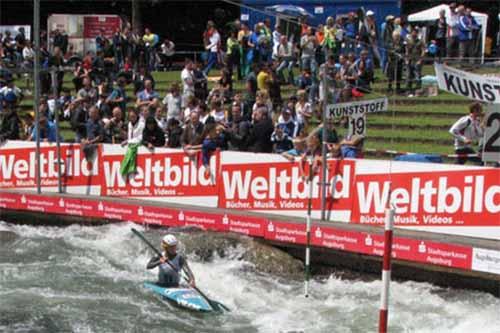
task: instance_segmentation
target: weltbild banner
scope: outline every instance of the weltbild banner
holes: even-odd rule
[[[435,63],[435,70],[439,88],[453,94],[460,95],[475,100],[487,103],[498,104],[500,103],[500,78],[496,77],[490,77],[467,72],[446,65]]]
[[[182,150],[158,148],[153,151],[141,147],[138,153],[136,173],[125,177],[120,174],[120,166],[126,149],[117,145],[100,145],[94,161],[87,161],[79,144],[63,144],[61,153],[63,163],[61,169],[63,191],[84,196],[88,195],[114,197],[124,197],[165,202],[167,208],[169,203],[181,203],[201,207],[216,207],[227,210],[228,214],[242,210],[255,211],[282,216],[306,217],[309,199],[309,184],[305,182],[298,162],[290,162],[277,154],[259,154],[225,151],[213,155],[208,171],[195,159],[188,158]],[[371,160],[332,160],[328,161],[326,179],[321,178],[321,171],[314,177],[312,193],[312,214],[317,219],[321,212],[321,183],[327,183],[326,204],[328,220],[338,222],[383,225],[385,208],[389,201],[396,209],[395,226],[411,229],[500,240],[500,168]],[[34,142],[9,142],[0,148],[0,189],[36,190],[36,158]],[[57,157],[55,145],[43,143],[40,157],[43,192],[56,192],[58,183]],[[137,207],[137,213],[141,216],[156,216],[157,212],[150,212]],[[206,221],[202,217],[192,217],[193,221]],[[123,213],[122,218],[127,220],[129,215]]]

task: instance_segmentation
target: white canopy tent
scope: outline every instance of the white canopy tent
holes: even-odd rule
[[[445,15],[448,22],[450,21],[451,13],[448,5],[442,4],[423,11],[419,12],[409,15],[408,20],[410,22],[423,22],[434,21],[439,18],[439,14],[441,10],[445,10],[446,14]],[[482,38],[481,42],[482,48],[482,54],[481,58],[484,63],[484,57],[486,38],[488,15],[483,13],[472,11],[472,15],[478,24],[482,26],[482,30],[481,32]]]

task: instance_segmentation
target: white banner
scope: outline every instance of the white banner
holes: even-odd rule
[[[439,88],[448,92],[475,100],[495,104],[500,103],[500,78],[480,75],[460,70],[441,64],[435,63],[435,70]]]
[[[383,98],[375,99],[356,102],[343,103],[337,104],[332,104],[328,105],[327,115],[326,115],[328,119],[342,117],[357,117],[362,116],[368,113],[383,112],[388,111],[388,101],[387,96]]]
[[[489,105],[487,113],[484,120],[485,127],[484,132],[483,147],[483,151],[482,158],[483,162],[500,162],[500,105]]]

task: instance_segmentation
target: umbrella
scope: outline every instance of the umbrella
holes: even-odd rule
[[[265,10],[269,12],[273,12],[280,15],[283,15],[296,18],[297,17],[301,17],[305,16],[310,17],[314,17],[314,16],[303,8],[299,6],[291,5],[273,5],[275,6],[271,6],[265,7]]]

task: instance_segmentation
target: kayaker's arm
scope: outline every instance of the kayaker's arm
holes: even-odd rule
[[[159,256],[155,256],[154,258],[153,256],[147,265],[147,269],[152,269],[156,267],[161,264],[161,260],[160,262],[161,257]]]
[[[184,271],[187,275],[188,279],[188,283],[193,286],[195,286],[195,279],[194,275],[189,266],[187,262],[188,261],[184,261],[184,263],[183,267]]]

